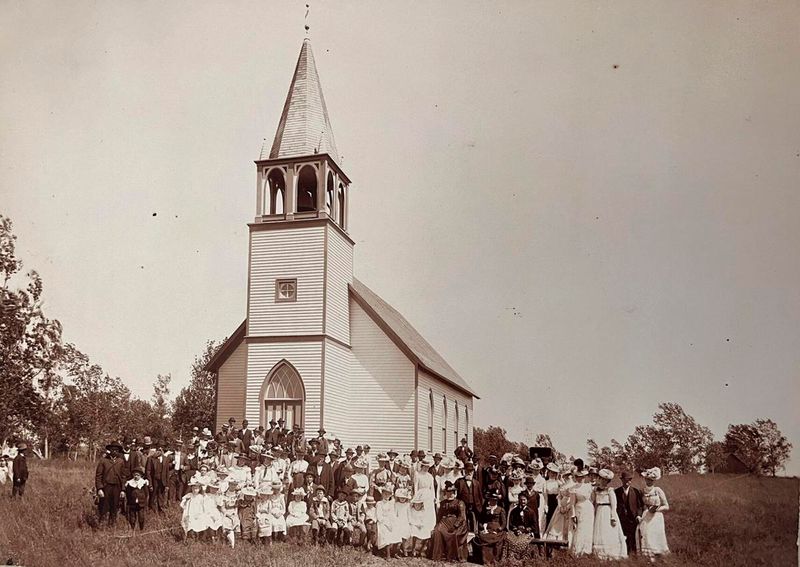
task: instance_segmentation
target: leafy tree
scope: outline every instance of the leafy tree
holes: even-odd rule
[[[591,465],[599,469],[604,468],[615,470],[625,469],[630,467],[630,461],[623,445],[613,438],[611,441],[611,446],[599,446],[594,439],[587,439],[587,454]]]
[[[624,445],[624,451],[633,467],[640,469],[658,466],[668,471],[685,473],[698,471],[703,463],[706,448],[713,439],[711,432],[708,428],[700,425],[676,403],[662,403],[658,405],[659,411],[654,414],[654,425],[637,426]]]
[[[15,236],[12,231],[12,220],[0,214],[0,304],[0,414],[3,418],[0,422],[0,439],[4,440],[16,435],[30,434],[39,425],[49,425],[42,419],[50,413],[53,392],[58,388],[58,376],[55,369],[62,355],[61,324],[56,320],[47,319],[42,310],[42,298],[43,284],[40,277],[34,270],[26,273],[27,283],[22,287],[13,288],[11,284],[24,265],[15,255]]]
[[[92,364],[87,356],[78,350],[74,345],[67,344],[63,364],[66,375],[65,384],[62,390],[62,409],[65,421],[65,436],[74,447],[81,442],[88,444],[91,457],[95,459],[98,448],[102,447],[107,441],[120,439],[127,429],[131,418],[130,407],[131,393],[118,377],[110,377],[98,364]]]
[[[748,467],[751,472],[757,474],[768,472],[774,476],[778,470],[782,470],[789,457],[792,446],[778,428],[776,423],[769,419],[757,419],[753,424],[747,424],[729,425],[724,441],[725,447],[727,451],[736,453]]]
[[[189,431],[194,427],[202,428],[207,427],[213,428],[216,414],[215,398],[216,386],[216,374],[204,370],[205,365],[210,361],[223,341],[219,345],[213,341],[208,341],[203,352],[196,357],[192,365],[190,383],[178,394],[173,405],[172,424],[176,431]]]
[[[486,429],[476,427],[473,432],[474,451],[480,459],[487,459],[490,455],[494,455],[500,458],[506,453],[512,453],[527,456],[528,452],[528,447],[522,443],[510,441],[507,437],[507,433],[505,429],[497,426],[490,426]]]
[[[705,466],[708,472],[715,473],[726,464],[727,451],[723,442],[715,441],[708,445],[705,452]]]

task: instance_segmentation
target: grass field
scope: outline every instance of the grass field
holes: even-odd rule
[[[80,565],[146,566],[159,564],[216,567],[223,565],[301,567],[315,566],[350,567],[387,564],[384,560],[357,551],[278,544],[269,549],[243,543],[232,550],[220,544],[181,541],[177,507],[162,518],[150,514],[145,531],[162,530],[157,533],[131,536],[127,524],[121,517],[116,530],[94,529],[87,523],[86,515],[93,508],[85,490],[92,486],[94,466],[84,463],[31,461],[31,475],[24,500],[10,500],[10,485],[4,485],[0,504],[0,564],[11,558],[17,565],[70,567]],[[671,510],[667,515],[667,533],[673,554],[659,564],[724,567],[797,566],[798,502],[798,479],[690,475],[665,477],[660,483],[670,500]],[[555,567],[596,565],[598,561],[591,559],[576,560],[562,553],[549,562],[543,560],[527,561],[526,565],[549,565]],[[421,559],[397,559],[389,562],[398,565],[437,567],[436,563]],[[642,560],[628,560],[625,565],[650,565]],[[502,565],[509,567],[520,563],[505,560]]]

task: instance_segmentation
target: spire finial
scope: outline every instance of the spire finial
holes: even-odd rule
[[[306,39],[309,35],[310,26],[308,24],[308,18],[310,10],[310,8],[309,4],[305,4],[306,9],[305,16],[304,18],[305,22],[304,26]]]

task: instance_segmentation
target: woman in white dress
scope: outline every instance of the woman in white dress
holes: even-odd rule
[[[637,528],[637,541],[640,553],[654,560],[657,556],[668,554],[669,550],[667,542],[663,512],[670,510],[665,493],[660,487],[655,486],[655,482],[661,478],[661,470],[657,466],[642,472],[646,486],[643,492],[643,498],[646,509]]]
[[[591,555],[593,548],[594,508],[592,501],[593,486],[588,482],[588,470],[584,469],[575,474],[577,482],[570,490],[573,498],[573,524],[574,528],[570,550],[574,556]]]
[[[364,504],[369,490],[369,477],[367,476],[368,462],[365,457],[361,456],[356,458],[352,464],[355,471],[351,477],[351,480],[355,485],[361,495],[359,499],[359,503]]]
[[[618,517],[616,496],[613,490],[608,487],[609,483],[614,478],[614,473],[607,469],[601,469],[598,473],[597,485],[592,495],[595,511],[593,534],[593,553],[600,559],[621,559],[627,557],[627,551],[626,540]]]
[[[425,517],[426,521],[421,531],[429,535],[437,524],[435,507],[436,498],[433,475],[428,471],[434,463],[432,457],[426,456],[420,462],[420,470],[415,474],[414,481],[414,494],[419,494],[424,503]]]
[[[454,484],[458,477],[455,472],[455,467],[456,463],[454,458],[449,456],[445,456],[440,463],[440,469],[442,474],[437,476],[437,482],[438,492],[436,500],[437,504],[443,500],[443,488],[446,482],[449,481]]]
[[[570,491],[575,484],[572,477],[573,473],[573,465],[566,464],[562,466],[561,474],[563,480],[558,492],[557,499],[557,507],[555,513],[552,514],[550,522],[543,537],[547,539],[565,541],[570,542],[573,512],[573,506],[572,495]]]

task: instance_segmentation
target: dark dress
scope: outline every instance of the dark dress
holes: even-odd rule
[[[466,508],[463,502],[457,499],[443,501],[440,505],[437,515],[437,523],[432,533],[432,560],[437,561],[467,560],[467,533]]]
[[[532,538],[540,538],[538,515],[538,498],[532,508],[530,504],[522,509],[515,507],[509,514],[509,531],[507,535],[508,549],[509,554],[517,558],[522,559],[529,557],[532,551],[531,542]]]
[[[506,540],[506,514],[504,509],[498,505],[493,510],[486,508],[482,514],[479,521],[481,528],[485,525],[485,532],[482,528],[476,535],[475,543],[481,548],[483,564],[491,564],[498,560],[502,559],[504,545]]]

